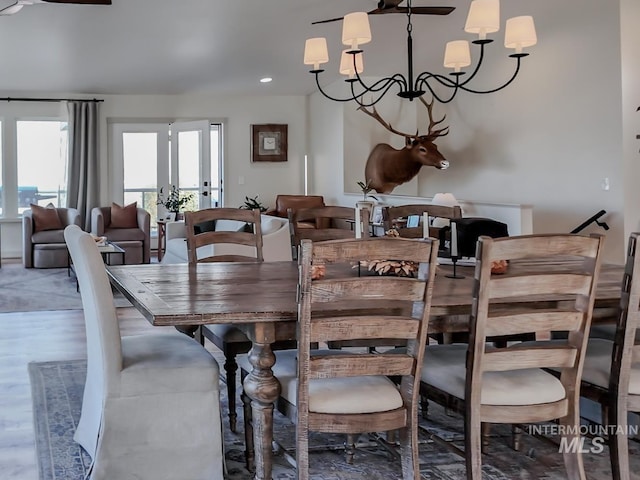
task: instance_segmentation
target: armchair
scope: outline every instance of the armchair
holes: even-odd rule
[[[125,250],[124,261],[125,264],[131,264],[150,263],[150,214],[145,210],[141,208],[132,207],[133,203],[127,207],[131,208],[135,208],[135,222],[127,226],[129,228],[122,228],[112,222],[112,209],[117,208],[124,209],[112,203],[112,207],[96,207],[91,210],[91,234],[98,236],[106,236],[108,240],[116,244]]]
[[[276,198],[276,204],[275,208],[267,211],[266,214],[283,218],[288,218],[288,212],[290,209],[294,213],[301,209],[320,207],[326,206],[325,205],[323,196],[303,195],[278,195]],[[329,226],[327,219],[319,219],[314,222],[300,222],[298,226],[305,228],[326,228]]]
[[[68,266],[68,252],[64,237],[64,227],[73,224],[81,226],[81,219],[78,210],[71,208],[45,208],[32,204],[32,208],[24,211],[22,220],[23,254],[23,264],[25,268],[59,268]],[[55,216],[51,210],[55,210]],[[44,223],[39,220],[44,219]]]

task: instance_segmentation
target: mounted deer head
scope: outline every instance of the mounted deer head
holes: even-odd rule
[[[365,178],[378,193],[389,193],[397,186],[407,182],[417,175],[422,166],[432,166],[438,169],[445,169],[449,167],[449,163],[440,153],[434,143],[435,139],[449,134],[449,127],[437,128],[445,119],[446,115],[439,120],[434,121],[432,112],[434,100],[429,103],[421,97],[418,98],[426,108],[429,116],[429,132],[425,135],[403,133],[393,128],[390,123],[384,121],[375,108],[371,111],[362,105],[359,109],[376,120],[389,131],[405,138],[405,147],[398,150],[387,144],[379,144],[375,146],[368,157],[365,169]]]

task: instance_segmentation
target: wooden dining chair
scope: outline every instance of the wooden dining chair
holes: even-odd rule
[[[563,438],[569,443],[579,437],[579,412],[580,380],[593,308],[595,287],[600,265],[603,237],[594,235],[589,237],[566,234],[562,235],[536,235],[495,239],[483,236],[478,241],[469,344],[431,345],[426,348],[420,392],[429,399],[463,412],[465,425],[465,455],[468,479],[481,480],[481,431],[483,423],[520,424],[558,419],[561,425],[569,428],[562,430]],[[565,340],[520,342],[503,348],[496,348],[486,341],[488,337],[500,335],[519,335],[539,332],[567,332]],[[585,479],[581,452],[577,450],[563,453],[568,479]],[[492,261],[508,260],[507,272],[503,274],[492,273]],[[562,369],[559,379],[544,369],[555,367]],[[501,307],[501,301],[518,302],[518,307]]]
[[[295,211],[289,209],[288,214],[293,259],[297,261],[299,247],[301,240],[308,239],[316,242],[330,240],[355,238],[356,232],[356,212],[355,208],[338,206],[324,206],[299,209]],[[363,209],[360,216],[362,223],[362,238],[369,237],[369,221],[370,211]]]
[[[601,405],[602,423],[612,427],[608,439],[613,480],[630,480],[628,434],[628,412],[640,412],[640,366],[637,361],[640,357],[640,342],[636,339],[640,318],[640,268],[639,233],[632,233],[628,243],[626,264],[621,289],[621,298],[615,338],[611,340],[600,338],[589,338],[582,378],[581,395]]]
[[[417,480],[420,476],[418,465],[418,391],[436,264],[438,241],[430,239],[425,241],[382,237],[359,240],[354,239],[317,242],[302,239],[299,280],[298,351],[276,352],[274,374],[283,385],[278,406],[292,417],[296,427],[296,466],[299,479],[309,479],[308,432],[313,431],[345,434],[349,436],[370,432],[385,432],[398,429],[403,479]],[[402,353],[371,353],[367,350],[313,350],[312,344],[346,340],[373,340],[382,338],[402,339],[408,346]],[[370,274],[358,275],[350,264],[384,258],[412,261],[420,265],[416,278]],[[250,466],[252,453],[251,408],[245,400],[245,432]],[[245,370],[251,367],[244,357],[240,362]],[[399,386],[389,379],[389,375],[398,378]]]
[[[193,212],[185,212],[186,238],[189,263],[194,264],[204,262],[263,262],[261,224],[261,215],[258,209],[251,210],[230,208],[212,208]],[[236,374],[237,370],[236,355],[249,352],[253,344],[246,335],[237,327],[229,324],[218,324],[216,325],[204,325],[201,330],[202,342],[206,338],[222,351],[225,357],[226,382],[228,397],[230,430],[235,433],[237,416],[236,409]],[[228,222],[227,229],[219,231],[207,231],[196,233],[195,226],[213,221],[217,222]],[[292,341],[282,341],[273,345],[273,349],[295,348],[296,343]]]
[[[392,206],[383,208],[383,222],[385,231],[395,228],[398,232],[400,237],[411,238],[424,238],[423,221],[423,216],[425,212],[431,219],[439,218],[446,219],[454,219],[461,218],[462,214],[460,206],[449,206],[425,204],[407,204],[409,205]],[[419,225],[414,227],[408,227],[405,220],[411,215],[416,215],[420,217]],[[438,238],[442,241],[440,234],[441,228],[430,224],[429,229],[429,237]],[[440,248],[445,248],[441,243]]]

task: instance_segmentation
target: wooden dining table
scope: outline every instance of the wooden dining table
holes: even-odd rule
[[[190,266],[186,264],[155,264],[112,266],[106,267],[112,283],[153,326],[165,326],[219,324],[234,324],[243,330],[254,344],[249,359],[253,369],[245,379],[243,386],[252,403],[255,450],[255,480],[271,480],[272,464],[273,415],[274,404],[280,393],[280,386],[271,369],[276,360],[270,346],[277,340],[296,339],[298,265],[294,262],[265,262],[261,263],[203,263]],[[470,267],[457,267],[457,273],[465,278],[449,278],[450,267],[440,265],[436,277],[431,304],[429,333],[448,333],[469,331],[468,318],[471,308],[474,269]],[[602,265],[597,287],[595,307],[605,309],[616,308],[619,301],[623,266]],[[540,271],[552,268],[561,268],[540,262]],[[512,298],[505,305],[514,303]]]

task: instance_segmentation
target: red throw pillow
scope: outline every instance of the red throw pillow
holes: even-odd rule
[[[130,204],[125,206],[121,206],[115,203],[112,203],[111,210],[111,221],[110,228],[138,228],[137,215],[137,201]]]
[[[34,232],[49,230],[58,230],[64,228],[55,207],[43,207],[33,204],[30,205],[30,206],[34,223]]]

